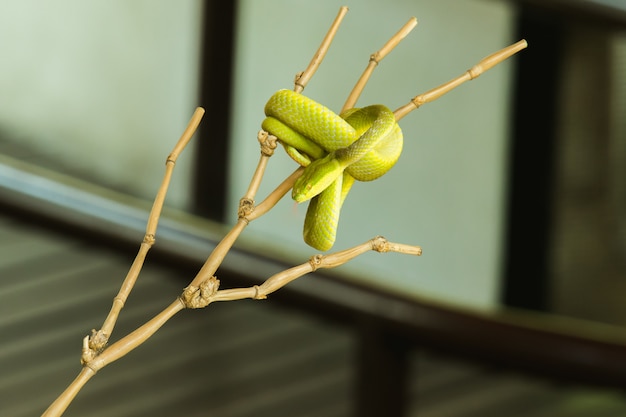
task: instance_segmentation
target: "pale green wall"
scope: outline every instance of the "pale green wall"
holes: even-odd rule
[[[79,169],[135,195],[151,200],[163,174],[163,163],[198,102],[198,62],[201,1],[127,0],[11,0],[0,2],[0,50],[0,128],[27,145],[54,156],[70,169]],[[343,273],[403,292],[483,307],[495,305],[500,264],[503,212],[503,176],[506,153],[511,65],[504,64],[447,96],[409,115],[401,124],[405,134],[405,150],[397,166],[378,182],[356,185],[344,206],[336,249],[346,248],[379,234],[396,241],[419,244],[425,248],[422,258],[369,254],[340,269]],[[359,104],[383,103],[395,109],[415,95],[457,75],[488,54],[510,43],[513,11],[507,3],[482,0],[397,1],[354,1],[324,64],[306,89],[307,95],[337,110],[371,55],[412,16],[418,17],[420,24],[398,48],[380,64]],[[259,156],[256,137],[266,99],[279,88],[291,88],[294,74],[305,68],[342,3],[329,0],[244,0],[240,11],[235,90],[229,207],[234,222],[237,202],[244,192]],[[263,249],[295,254],[301,262],[314,252],[301,241],[304,209],[285,199],[271,214],[252,223],[243,238],[263,242]],[[166,203],[183,208],[189,203],[193,145],[180,159]],[[282,152],[273,158],[260,194],[266,193],[295,167]],[[203,123],[226,123],[206,116]]]
[[[141,197],[152,199],[162,178],[165,160],[197,105],[199,39],[202,4],[200,0],[167,1],[163,0],[54,0],[3,0],[0,5],[0,127],[10,138],[18,138],[21,143],[61,162],[68,170],[88,173],[89,177]],[[191,152],[186,152],[180,159],[167,200],[168,205],[186,207],[189,197],[189,181],[192,162]]]
[[[504,175],[507,146],[511,65],[504,64],[474,81],[409,115],[401,124],[405,137],[405,149],[399,162],[386,176],[373,183],[355,185],[344,206],[335,249],[343,249],[381,234],[394,241],[421,244],[425,254],[420,258],[389,254],[368,254],[340,270],[372,284],[391,288],[403,293],[432,297],[476,307],[491,307],[496,305],[502,252]],[[372,54],[413,15],[419,19],[419,25],[399,47],[379,65],[359,104],[384,103],[393,109],[405,103],[413,96],[460,74],[483,57],[515,41],[511,36],[514,11],[506,2],[471,0],[407,1],[354,1],[324,64],[304,92],[309,96],[337,110]],[[237,56],[236,92],[232,125],[234,151],[231,160],[232,185],[229,201],[234,220],[238,201],[245,191],[259,154],[256,138],[266,100],[278,88],[291,88],[295,73],[305,68],[343,1],[246,0],[241,2]],[[252,223],[246,233],[279,251],[293,251],[305,258],[316,252],[302,243],[301,230],[306,206],[296,207],[287,197],[269,215]],[[294,163],[280,151],[272,161],[258,200],[294,169]]]

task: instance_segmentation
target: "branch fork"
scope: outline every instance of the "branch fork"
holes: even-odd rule
[[[180,297],[180,299],[186,309],[187,308],[192,309],[203,308],[210,304],[213,296],[217,293],[220,282],[214,275],[208,279],[204,281],[198,287],[190,285],[186,287]]]

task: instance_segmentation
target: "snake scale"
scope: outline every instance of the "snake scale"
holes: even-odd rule
[[[262,124],[262,128],[278,138],[292,158],[305,168],[302,175],[296,180],[292,190],[292,198],[299,203],[310,200],[305,219],[303,234],[304,240],[309,246],[322,251],[331,249],[335,241],[341,206],[355,180],[371,181],[385,174],[397,161],[402,151],[403,139],[401,130],[392,111],[382,104],[350,109],[338,115],[326,107],[303,95],[289,90],[279,90],[270,98],[265,107],[265,119]]]

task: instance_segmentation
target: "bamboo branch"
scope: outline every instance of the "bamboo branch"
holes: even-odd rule
[[[124,280],[118,293],[114,298],[112,307],[102,326],[99,331],[92,330],[92,334],[89,340],[89,346],[92,351],[101,351],[108,341],[112,333],[120,312],[124,306],[127,299],[135,284],[148,252],[155,242],[156,231],[166,195],[177,159],[194,135],[205,112],[203,108],[197,107],[186,128],[166,160],[165,174],[156,196],[148,218],[145,235],[135,258]]]
[[[395,35],[390,38],[386,44],[378,51],[371,55],[367,66],[348,97],[340,113],[355,107],[356,103],[369,79],[380,61],[394,49],[413,29],[418,23],[416,18],[412,17]]]
[[[213,276],[238,237],[248,224],[248,221],[243,218],[240,218],[230,231],[223,238],[214,249],[190,284],[192,286],[198,286],[205,281]]]
[[[264,299],[270,294],[280,289],[303,275],[313,272],[321,268],[334,268],[343,264],[366,252],[371,250],[383,253],[393,251],[395,252],[408,253],[419,256],[422,252],[420,246],[413,246],[388,242],[385,238],[378,236],[358,246],[331,254],[323,255],[316,255],[310,258],[308,262],[293,267],[275,274],[260,285],[248,288],[221,290],[216,292],[211,301],[231,301],[245,298],[260,299]]]
[[[56,417],[61,416],[82,388],[95,374],[93,370],[87,367],[83,367],[79,374],[63,392],[46,410],[41,417]]]
[[[214,275],[232,246],[248,224],[269,211],[293,186],[296,180],[302,173],[304,168],[300,166],[278,186],[274,191],[270,193],[262,203],[255,207],[254,204],[254,193],[259,186],[253,184],[259,183],[264,171],[267,161],[266,155],[263,155],[256,170],[248,190],[245,197],[240,200],[239,215],[237,223],[226,235],[215,248],[191,283],[190,286],[198,286],[205,281]]]
[[[57,417],[62,415],[78,393],[91,377],[95,375],[97,371],[109,364],[119,359],[143,343],[159,329],[165,323],[178,312],[184,309],[185,305],[178,299],[159,314],[131,333],[109,346],[104,350],[88,360],[83,362],[83,367],[78,375],[66,389],[48,408],[42,415],[42,417]],[[85,338],[84,343],[83,350],[90,351],[87,338]],[[83,358],[87,355],[83,354]]]
[[[243,198],[244,199],[253,200],[261,183],[265,170],[270,157],[272,157],[277,146],[277,138],[262,130],[258,133],[257,137],[261,147],[261,158],[250,182],[248,189]]]
[[[304,167],[299,167],[288,177],[258,205],[254,209],[246,218],[248,221],[252,221],[258,218],[272,209],[275,205],[293,186],[295,182],[302,174]]]
[[[478,63],[461,75],[443,84],[413,98],[410,102],[394,111],[397,122],[409,113],[424,104],[433,101],[467,81],[473,80],[486,71],[510,57],[528,46],[526,40],[521,40],[488,56],[483,59]]]
[[[343,19],[348,11],[347,7],[344,6],[340,8],[337,16],[331,26],[317,51],[314,55],[307,68],[303,71],[297,74],[296,75],[294,83],[294,91],[300,93],[304,90],[310,79],[317,70],[324,58],[330,46]]]
[[[378,236],[357,246],[330,254],[323,255],[319,254],[311,257],[309,261],[282,271],[265,280],[262,284],[246,288],[241,288],[222,290],[217,290],[218,281],[214,279],[208,285],[207,289],[194,288],[188,291],[193,293],[204,290],[204,295],[199,298],[205,301],[199,302],[195,308],[204,307],[212,302],[223,301],[232,301],[249,298],[254,299],[264,299],[270,294],[282,288],[296,279],[322,268],[334,268],[344,264],[368,251],[376,251],[381,253],[394,252],[418,256],[422,255],[422,249],[418,246],[389,242],[382,236]]]

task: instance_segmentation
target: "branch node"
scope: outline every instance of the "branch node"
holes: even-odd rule
[[[300,82],[304,74],[304,71],[299,71],[301,72],[296,73],[294,81],[295,89],[298,92],[300,92],[305,89],[305,85],[301,83]]]
[[[90,342],[94,337],[96,331],[92,329],[92,336],[85,336],[83,340],[83,345],[81,359],[81,365],[90,369],[95,374],[99,369],[99,367],[94,365],[94,360],[100,353],[104,347],[104,346],[100,349],[94,349],[90,347]],[[101,333],[101,331],[98,332]]]
[[[267,298],[267,297],[264,293],[263,294],[259,285],[254,285],[253,287],[255,291],[255,293],[253,297],[253,299],[258,300],[262,300]]]
[[[206,307],[212,301],[212,297],[218,290],[220,282],[214,275],[200,284],[200,286],[194,286],[190,285],[186,287],[180,297],[179,297],[185,307],[193,309],[202,308]]]
[[[151,233],[147,233],[149,234],[145,234],[145,235],[142,242],[150,246],[150,247],[154,245],[156,238],[155,240],[155,235]]]
[[[322,266],[322,263],[324,256],[320,254],[318,254],[313,256],[309,259],[309,263],[312,269],[311,273],[312,272],[316,271],[318,268]]]
[[[415,96],[411,101],[411,102],[415,107],[416,109],[420,107],[427,102],[426,101],[424,94],[420,94],[422,95]]]
[[[473,65],[469,70],[467,70],[468,75],[469,75],[471,80],[475,79],[483,73],[483,68],[479,65]]]
[[[119,303],[119,309],[121,310],[125,305],[125,298],[119,295],[118,293],[118,295],[114,297],[113,301],[114,305],[115,303]]]
[[[379,63],[379,61],[383,58],[380,58],[380,52],[375,52],[377,53],[371,54],[369,60],[370,62],[374,62],[377,66]]]
[[[167,165],[170,164],[175,165],[178,157],[178,155],[173,152],[167,156],[165,164]]]
[[[261,146],[261,154],[268,157],[272,157],[277,146],[278,137],[270,134],[264,130],[260,130],[258,133],[257,138]]]
[[[97,353],[101,351],[106,345],[108,343],[109,335],[102,330],[98,330],[92,329],[91,337],[89,335],[89,348],[93,350]]]
[[[247,217],[254,211],[254,200],[250,198],[245,197],[241,199],[240,199],[238,211],[238,217],[239,219],[243,219],[247,221]]]
[[[369,242],[371,242],[372,250],[382,253],[387,253],[390,249],[388,240],[382,236],[376,236]]]

